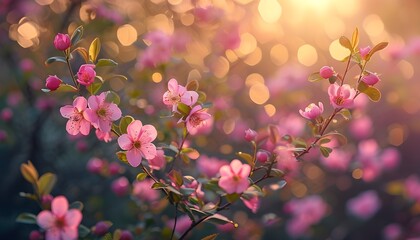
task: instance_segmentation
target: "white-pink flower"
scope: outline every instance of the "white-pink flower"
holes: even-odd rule
[[[315,119],[322,114],[324,110],[323,103],[319,101],[318,106],[316,104],[312,103],[307,106],[303,112],[303,110],[299,110],[299,112],[303,117],[308,119],[311,120]]]
[[[89,97],[88,104],[89,108],[85,110],[85,115],[87,119],[91,122],[94,127],[98,129],[103,133],[107,133],[111,131],[112,122],[117,120],[121,118],[122,112],[115,103],[106,102],[106,94],[104,92],[97,96],[94,95]]]
[[[198,130],[206,125],[206,120],[210,119],[211,115],[204,110],[201,105],[196,105],[198,106],[193,107],[186,119],[185,119],[187,130],[191,135],[193,135],[197,134]]]
[[[69,119],[66,125],[66,129],[69,134],[72,135],[77,135],[79,132],[84,135],[88,135],[90,131],[90,123],[86,118],[85,110],[87,109],[87,100],[83,97],[79,96],[81,97],[77,97],[73,102],[73,105],[67,105],[60,108],[60,112],[63,117]]]
[[[359,195],[347,201],[347,208],[350,213],[358,218],[366,220],[370,218],[378,211],[381,206],[381,202],[377,194],[374,190],[370,190],[359,194]]]
[[[187,91],[187,89],[183,86],[179,85],[176,79],[172,78],[168,83],[168,91],[165,92],[163,96],[163,102],[165,105],[172,106],[172,111],[176,111],[177,109],[178,103],[183,103],[189,106],[193,105],[197,102],[198,98],[198,93],[194,91]]]
[[[150,168],[155,170],[159,170],[165,167],[166,163],[166,161],[165,157],[164,152],[162,149],[158,149],[156,152],[156,156],[154,158],[150,159],[148,159],[149,166]]]
[[[219,172],[221,176],[220,181],[219,179],[218,185],[229,194],[235,193],[239,194],[243,192],[249,187],[249,183],[248,178],[251,169],[250,165],[246,164],[242,164],[239,160],[235,159],[229,164],[231,165],[226,165],[221,167]]]
[[[354,104],[354,98],[356,94],[356,91],[347,84],[345,84],[341,86],[337,84],[331,84],[328,89],[329,99],[330,97],[330,102],[334,108],[338,109],[339,108],[352,108]]]
[[[136,167],[141,163],[142,158],[148,159],[152,159],[156,157],[157,153],[155,144],[150,143],[157,138],[157,132],[154,126],[150,125],[143,125],[140,120],[135,120],[128,125],[127,130],[127,134],[121,135],[118,139],[118,143],[122,150],[126,150],[126,156],[128,161],[131,166]]]
[[[51,207],[51,211],[47,210],[44,210],[39,213],[37,217],[37,224],[46,231],[46,240],[56,240],[65,239],[72,240],[78,238],[78,227],[82,219],[82,215],[79,209],[68,209],[69,205],[67,199],[63,196],[56,196],[52,201]]]

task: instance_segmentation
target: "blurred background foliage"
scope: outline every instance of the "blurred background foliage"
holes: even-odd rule
[[[418,26],[420,2],[413,0],[342,1],[338,0],[244,0],[185,1],[177,0],[89,0],[2,0],[0,4],[0,82],[0,158],[2,162],[0,188],[1,201],[0,234],[3,239],[26,239],[31,227],[15,223],[16,216],[21,212],[38,212],[36,205],[19,196],[19,192],[31,191],[19,172],[19,164],[31,160],[40,173],[51,171],[58,175],[58,184],[53,191],[54,195],[64,194],[72,201],[79,200],[85,203],[83,224],[90,226],[103,219],[112,221],[117,228],[135,227],[138,220],[145,220],[148,209],[141,209],[128,196],[118,197],[111,190],[111,182],[124,174],[132,183],[137,173],[120,162],[117,174],[105,176],[93,175],[86,170],[86,162],[93,157],[99,157],[111,162],[119,162],[114,153],[118,148],[114,141],[109,143],[98,142],[95,136],[70,138],[65,131],[65,120],[59,114],[58,108],[71,102],[71,94],[41,92],[47,76],[56,74],[65,80],[70,80],[64,65],[56,64],[46,66],[44,62],[49,56],[60,55],[52,44],[56,32],[71,33],[81,24],[85,29],[85,40],[79,44],[87,48],[96,36],[102,41],[102,57],[111,58],[119,63],[115,71],[128,77],[127,83],[115,78],[107,87],[119,93],[122,99],[123,114],[130,114],[148,123],[167,129],[173,123],[159,117],[166,112],[160,98],[166,89],[168,80],[173,77],[183,84],[190,80],[198,80],[212,107],[214,122],[212,132],[197,137],[191,144],[197,146],[201,154],[228,160],[235,158],[235,152],[248,150],[242,136],[247,128],[260,129],[270,124],[276,124],[283,134],[309,136],[305,122],[297,113],[311,102],[322,101],[328,106],[327,83],[307,83],[307,77],[324,65],[331,65],[339,73],[346,65],[337,61],[349,54],[338,44],[338,38],[343,35],[350,36],[356,26],[361,31],[360,47],[386,41],[390,43],[388,48],[378,54],[367,68],[380,74],[382,80],[378,85],[382,92],[380,103],[366,103],[363,99],[353,114],[354,127],[338,120],[333,126],[349,137],[349,144],[343,148],[351,157],[350,163],[340,171],[322,164],[317,153],[313,152],[288,179],[288,184],[282,191],[270,192],[256,215],[241,207],[226,213],[241,225],[232,236],[237,239],[270,239],[289,238],[285,227],[289,216],[283,212],[283,204],[291,199],[320,194],[329,206],[325,218],[312,229],[304,239],[389,239],[383,236],[383,228],[393,223],[400,227],[402,238],[420,234],[419,216],[420,204],[407,197],[404,182],[408,176],[419,175],[420,165],[416,147],[420,141],[419,101],[417,97],[420,84],[415,66],[419,63],[420,39]],[[371,179],[366,179],[367,172],[358,162],[360,143],[370,139],[382,149],[390,147],[398,149],[401,161]],[[177,40],[170,59],[152,68],[145,66],[142,60],[150,43],[145,38],[146,34],[158,30]],[[346,208],[346,202],[361,192],[374,189],[378,194],[383,207],[370,220],[362,221],[350,216]],[[161,222],[173,217],[173,212],[158,210]],[[272,225],[266,222],[273,214],[281,219]],[[82,58],[75,56],[73,69],[82,63]],[[166,131],[157,137],[160,141],[169,139]],[[202,225],[201,230],[206,231],[208,225]]]

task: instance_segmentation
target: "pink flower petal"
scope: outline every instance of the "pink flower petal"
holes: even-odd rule
[[[243,164],[242,167],[240,174],[240,177],[247,179],[250,173],[251,169],[250,165],[246,164]]]
[[[48,229],[46,233],[46,239],[49,240],[61,240],[60,234],[60,230],[58,228],[54,227],[49,229]]]
[[[61,239],[64,240],[76,240],[78,237],[78,231],[77,227],[65,227],[61,232]]]
[[[227,192],[225,193],[231,194],[235,192],[236,190],[236,186],[232,180],[231,178],[222,178],[224,177],[220,178],[219,183],[218,183],[221,188],[225,191]]]
[[[156,139],[157,135],[157,132],[155,127],[151,125],[144,125],[142,128],[141,135],[139,139],[142,143],[151,142]]]
[[[73,106],[80,112],[86,109],[87,107],[87,100],[83,97],[77,97],[73,102]]]
[[[67,132],[71,135],[77,135],[79,133],[80,125],[80,121],[69,120],[68,122],[67,120],[66,128]]]
[[[141,149],[140,149],[144,157],[144,158],[149,160],[155,158],[157,154],[155,145],[151,143],[142,143],[141,145]]]
[[[44,229],[48,229],[52,227],[53,226],[55,222],[55,218],[53,214],[49,211],[48,210],[44,210],[40,212],[37,217],[37,223],[40,227]]]
[[[65,220],[67,227],[72,227],[77,228],[77,227],[80,223],[82,219],[82,215],[80,211],[81,210],[75,209],[70,209],[67,213],[65,217]]]
[[[110,132],[111,130],[111,128],[112,122],[108,120],[99,118],[98,122],[99,122],[98,128],[99,126],[100,131],[105,132]]]
[[[142,127],[143,126],[141,121],[137,120],[135,120],[128,125],[127,130],[128,135],[130,136],[133,141],[137,141],[139,138]]]
[[[237,193],[241,193],[245,191],[249,186],[249,183],[248,178],[242,178],[239,182],[235,183],[237,184],[236,187],[235,192]]]
[[[230,166],[232,170],[235,174],[237,174],[241,171],[242,167],[243,164],[238,160],[237,159],[233,160],[230,164]]]
[[[88,104],[89,108],[93,110],[94,111],[96,111],[99,107],[100,103],[98,97],[93,95],[92,97],[91,95],[88,99]]]
[[[126,150],[131,150],[129,149],[133,148],[133,143],[128,135],[129,134],[124,134],[120,136],[117,141],[118,141],[118,145],[119,145],[121,149]]]
[[[178,83],[176,79],[172,78],[173,79],[170,79],[168,83],[168,87],[169,91],[176,94],[178,93],[178,89],[179,87]]]
[[[88,135],[90,131],[90,126],[91,126],[90,122],[84,119],[83,118],[80,122],[80,133],[84,135]]]
[[[113,121],[115,121],[121,118],[122,114],[121,110],[120,109],[116,104],[112,103],[109,106],[108,111],[110,120]]]
[[[58,217],[63,217],[66,213],[68,210],[68,203],[67,199],[63,196],[58,196],[54,198],[52,202],[51,207],[53,214]]]
[[[98,116],[97,116],[96,112],[91,109],[87,108],[89,109],[87,109],[83,112],[83,116],[87,121],[91,122],[93,126],[97,127]]]
[[[65,118],[69,118],[75,113],[74,108],[74,107],[70,105],[68,105],[61,107],[60,110],[61,115]]]
[[[230,176],[232,175],[231,166],[229,165],[225,165],[221,167],[219,171],[220,171],[220,175],[223,176]]]
[[[141,151],[135,148],[132,148],[132,149],[126,152],[126,156],[128,161],[131,166],[136,167],[140,165],[142,158],[142,156]]]

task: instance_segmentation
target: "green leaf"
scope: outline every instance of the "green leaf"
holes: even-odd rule
[[[338,132],[330,132],[328,133],[323,135],[323,137],[327,137],[332,136],[339,141],[341,145],[346,145],[347,143],[347,138],[342,134]]]
[[[274,168],[272,168],[270,172],[270,176],[275,177],[283,177],[285,174],[282,170]]]
[[[330,84],[334,84],[337,80],[338,79],[337,76],[333,76],[335,75],[332,76],[328,79]]]
[[[332,149],[327,147],[321,146],[319,147],[321,148],[319,148],[322,155],[327,158],[330,154],[332,151]]]
[[[126,152],[124,151],[120,151],[116,153],[118,159],[123,162],[127,164],[128,164],[128,161],[126,156]]]
[[[240,195],[236,193],[231,193],[233,194],[227,194],[226,197],[227,201],[231,203],[235,202],[236,201],[240,198]]]
[[[189,82],[188,82],[186,86],[186,89],[189,91],[197,91],[199,87],[199,84],[197,80],[193,80]]]
[[[201,239],[202,240],[215,240],[219,234],[217,232],[216,234],[212,234]]]
[[[350,120],[352,117],[351,112],[347,109],[343,109],[338,113],[346,120]]]
[[[71,209],[77,209],[81,211],[82,211],[84,206],[82,202],[78,201],[74,201],[76,202],[71,203],[69,207]]]
[[[227,223],[233,224],[236,227],[238,227],[238,224],[233,222],[233,221],[224,216],[220,214],[214,214],[206,219],[205,221],[210,222],[214,224],[221,225],[223,225]]]
[[[137,174],[136,179],[138,181],[143,181],[148,175],[146,173],[142,172],[142,173]]]
[[[106,82],[105,81],[101,76],[97,75],[96,74],[95,79],[97,79],[102,83]]]
[[[310,82],[314,82],[319,81],[325,79],[321,77],[319,73],[320,72],[315,72],[313,73],[310,75],[309,74],[308,81]]]
[[[111,59],[99,59],[97,63],[96,62],[96,67],[112,66],[117,66],[118,64],[118,63]]]
[[[361,81],[358,85],[358,89],[361,93],[362,92],[368,96],[371,101],[377,102],[380,100],[381,96],[381,92],[376,88],[372,86],[370,86],[365,83]]]
[[[48,65],[52,63],[57,62],[67,63],[66,58],[64,57],[59,56],[56,56],[48,58],[45,62],[45,65]]]
[[[342,35],[339,39],[339,43],[344,47],[348,49],[352,52],[353,52],[353,48],[351,43],[349,39],[347,37],[343,36]]]
[[[91,95],[95,95],[98,92],[102,85],[102,82],[95,82],[93,83],[87,87],[88,90]]]
[[[196,191],[195,190],[194,188],[180,188],[180,193],[185,196],[189,196]]]
[[[191,109],[192,108],[187,105],[183,103],[178,103],[177,108],[178,112],[184,117],[188,116],[191,110]]]
[[[135,120],[132,116],[127,115],[123,117],[122,117],[119,123],[119,127],[121,134],[123,134],[127,133],[127,128],[129,124]]]
[[[84,59],[85,63],[88,63],[89,61],[89,56],[88,52],[85,48],[81,47],[79,47],[75,48],[72,52],[77,51],[82,58]]]
[[[37,197],[35,194],[21,192],[20,191],[19,196],[27,198],[32,200],[37,201],[38,198]]]
[[[151,188],[156,190],[159,189],[166,188],[167,186],[163,183],[159,182],[155,182],[155,184],[154,182]]]
[[[89,50],[89,60],[94,63],[96,61],[97,57],[99,54],[101,46],[101,43],[99,38],[95,38],[90,45]]]
[[[370,59],[373,55],[375,53],[383,49],[388,46],[388,42],[382,42],[378,44],[373,47],[369,52],[366,57],[366,61],[369,61]]]
[[[172,170],[168,173],[169,178],[172,180],[173,184],[174,183],[179,187],[183,185],[183,178],[182,174],[178,171],[174,169]]]
[[[76,92],[78,91],[77,88],[71,85],[63,83],[61,83],[59,87],[56,91],[57,92]]]
[[[83,35],[83,30],[84,32],[83,26],[79,26],[73,33],[71,37],[71,45],[74,46],[80,41]]]
[[[113,75],[111,76],[106,78],[105,80],[118,79],[120,80],[127,81],[127,77],[123,75],[121,75],[115,74],[117,75]]]
[[[116,92],[112,91],[108,91],[104,94],[106,95],[105,100],[106,102],[111,103],[115,103],[117,106],[120,102],[120,98],[119,96]]]
[[[253,157],[249,154],[241,152],[237,152],[236,155],[240,157],[244,160],[251,166],[253,167],[255,165]]]
[[[57,180],[56,175],[48,172],[44,174],[38,179],[37,184],[39,196],[48,195],[52,190]]]
[[[201,103],[205,103],[205,102],[207,98],[207,96],[205,92],[201,91],[197,91],[198,95],[199,95],[198,98],[197,102]],[[205,108],[204,105],[203,108]]]
[[[21,213],[21,215],[20,213],[16,219],[16,222],[30,224],[37,224],[37,220],[35,219],[37,219],[36,215],[29,213]]]
[[[359,42],[359,32],[357,27],[356,27],[352,35],[352,42],[351,42],[352,44],[353,52],[355,52],[358,46]]]
[[[85,226],[81,224],[78,227],[78,233],[79,237],[82,237],[83,238],[88,236],[90,232],[90,229]]]

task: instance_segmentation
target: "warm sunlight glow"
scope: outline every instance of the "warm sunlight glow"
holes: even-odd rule
[[[258,9],[259,13],[261,17],[265,22],[269,23],[273,23],[277,22],[280,18],[282,13],[282,8],[278,1],[276,0],[262,0],[259,2]]]
[[[306,45],[302,45],[298,50],[298,61],[302,64],[306,66],[311,66],[316,63],[318,59],[318,55],[316,49],[312,46],[308,44],[304,44]]]
[[[121,44],[121,45],[125,46],[129,46],[134,43],[137,39],[137,33],[136,29],[132,26],[128,24],[127,24],[118,28],[117,33],[117,37]]]
[[[338,39],[337,39],[330,44],[329,49],[330,55],[336,60],[342,61],[340,60],[342,60],[349,55],[350,51],[342,46],[340,44]]]

